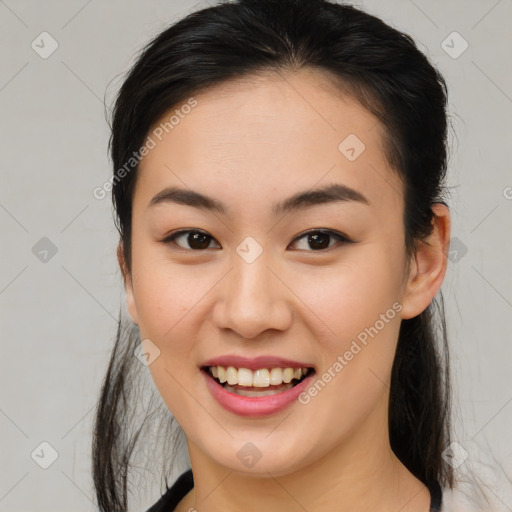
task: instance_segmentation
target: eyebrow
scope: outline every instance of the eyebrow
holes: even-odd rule
[[[362,194],[356,190],[341,184],[332,184],[325,187],[307,190],[299,192],[284,200],[276,203],[272,207],[272,213],[276,216],[298,210],[323,204],[338,202],[355,202],[370,205],[369,200]],[[188,189],[184,189],[177,187],[167,187],[158,193],[152,198],[147,207],[148,208],[161,204],[174,203],[185,205],[209,211],[213,211],[226,215],[228,209],[226,205],[220,201],[195,191]]]

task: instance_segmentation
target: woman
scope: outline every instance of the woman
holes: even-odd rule
[[[120,237],[118,253],[133,330],[121,322],[97,412],[94,443],[94,479],[101,511],[127,511],[127,478],[135,445],[154,442],[168,469],[173,469],[171,421],[164,411],[159,424],[167,430],[149,439],[142,427],[158,424],[143,399],[142,426],[134,409],[136,376],[147,369],[163,402],[185,436],[191,468],[153,506],[150,511],[223,510],[309,511],[356,510],[420,512],[443,510],[442,498],[454,485],[450,432],[448,354],[440,289],[445,274],[451,217],[442,196],[446,168],[447,94],[444,79],[417,48],[411,38],[358,9],[321,0],[239,0],[196,11],[161,33],[144,49],[120,89],[113,116],[111,147],[114,169],[112,191]]]

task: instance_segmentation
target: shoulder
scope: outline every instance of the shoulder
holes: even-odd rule
[[[194,484],[192,471],[189,469],[180,475],[173,485],[169,488],[167,490],[156,503],[147,510],[147,512],[172,512],[187,493],[192,489]]]

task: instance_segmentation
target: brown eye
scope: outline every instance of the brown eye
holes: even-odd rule
[[[177,245],[181,248],[186,249],[197,250],[201,250],[208,249],[211,241],[214,240],[211,236],[204,232],[196,230],[182,230],[172,234],[168,237],[161,241],[166,244],[171,242]],[[181,245],[175,241],[179,239],[183,239],[188,246],[188,247]]]
[[[329,248],[335,244],[330,244],[332,239],[343,244],[346,243],[353,243],[350,239],[344,235],[330,230],[312,230],[301,235],[294,240],[294,242],[299,240],[306,239],[306,244],[314,251],[321,251]],[[299,248],[299,250],[309,250],[304,248]]]

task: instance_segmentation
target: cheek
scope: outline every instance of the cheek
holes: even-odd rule
[[[359,333],[379,320],[381,314],[385,314],[391,308],[389,317],[396,322],[400,319],[393,307],[400,295],[400,270],[392,262],[394,258],[386,255],[382,247],[376,244],[363,247],[347,255],[339,265],[334,265],[328,268],[298,274],[295,280],[294,290],[304,303],[315,313],[314,317],[318,325],[315,330],[318,334],[321,325],[327,341],[328,339],[337,350],[344,343],[356,337]]]
[[[376,244],[362,248],[323,278],[314,283],[303,278],[300,291],[306,304],[318,315],[314,330],[319,349],[321,371],[315,388],[321,390],[314,406],[316,415],[327,423],[332,422],[338,424],[348,418],[362,418],[387,393],[400,325],[400,313],[401,305],[398,300],[400,287],[400,271],[393,263],[395,257]],[[324,407],[326,403],[334,403],[338,406],[334,409]]]
[[[154,243],[142,238],[136,246],[134,243],[133,264],[134,295],[141,334],[148,338],[157,340],[161,343],[167,343],[183,325],[182,321],[191,310],[205,291],[201,291],[201,287],[206,287],[206,279],[197,279],[197,273],[191,266],[181,265],[174,265],[166,258],[165,253],[161,248],[155,248]]]
[[[161,356],[160,360],[169,371],[181,373],[179,369],[184,369],[184,362],[190,361],[190,356],[194,347],[193,343],[197,336],[193,331],[197,328],[198,322],[193,322],[193,318],[200,309],[199,299],[207,292],[198,293],[198,287],[191,287],[191,279],[184,283],[183,279],[164,277],[151,274],[140,288],[138,297],[139,325],[142,339],[148,338],[159,348]]]
[[[150,339],[159,350],[159,356],[147,367],[163,400],[180,424],[186,424],[188,418],[197,416],[197,410],[193,409],[194,403],[184,391],[198,375],[194,355],[194,341],[197,337],[197,321],[192,320],[201,312],[201,299],[211,287],[211,283],[206,279],[198,278],[197,273],[186,267],[178,268],[166,262],[148,258],[139,260],[141,264],[135,280],[136,299],[141,339]]]
[[[383,250],[367,251],[368,257],[363,257],[363,250],[354,261],[340,267],[330,275],[313,283],[304,279],[300,288],[304,302],[315,312],[315,324],[312,328],[319,347],[320,371],[303,402],[313,409],[318,422],[340,426],[341,431],[331,434],[336,437],[352,427],[379,403],[388,391],[389,383],[400,325],[399,274],[386,257],[379,257]],[[336,407],[326,407],[326,404],[336,404]]]

